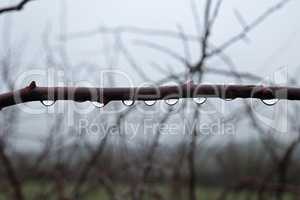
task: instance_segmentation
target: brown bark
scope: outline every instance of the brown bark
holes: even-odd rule
[[[201,84],[197,85],[192,83],[174,86],[148,87],[108,88],[99,88],[77,87],[37,87],[33,81],[29,86],[19,90],[2,94],[0,96],[0,108],[4,108],[10,106],[22,103],[36,101],[55,100],[70,100],[79,102],[90,101],[97,101],[105,103],[105,104],[111,101],[130,100],[159,100],[171,98],[186,98],[199,97],[216,98],[229,99],[242,98],[275,99],[300,100],[300,88],[292,87],[288,87],[270,86],[270,87],[259,85],[217,85]]]

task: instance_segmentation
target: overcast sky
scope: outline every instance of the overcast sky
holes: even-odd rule
[[[140,0],[112,0],[108,1],[98,0],[36,0],[26,6],[25,10],[19,13],[13,13],[1,16],[0,21],[3,26],[3,21],[10,20],[12,29],[10,39],[16,48],[25,40],[27,45],[25,58],[32,63],[41,56],[41,43],[44,32],[49,32],[52,44],[55,45],[60,32],[64,31],[68,34],[93,30],[101,26],[115,27],[122,26],[132,26],[155,29],[178,30],[178,25],[182,26],[186,33],[196,34],[194,23],[191,11],[191,2],[180,0],[154,0],[150,1]],[[249,43],[242,41],[225,51],[233,58],[240,70],[257,73],[266,76],[271,75],[277,68],[288,67],[288,71],[293,71],[299,66],[298,55],[298,44],[300,40],[299,32],[300,24],[298,24],[300,1],[292,0],[284,8],[270,17],[248,35]],[[224,1],[210,41],[217,45],[225,41],[241,30],[241,26],[234,14],[234,10],[238,10],[243,16],[245,21],[249,23],[267,9],[279,1],[269,0],[254,0],[250,1],[230,0]],[[107,63],[105,58],[108,54],[113,55],[111,39],[107,36],[98,35],[75,39],[68,42],[67,51],[71,63],[97,63],[99,67],[107,68]],[[159,72],[152,72],[152,67],[148,65],[150,61],[155,61],[163,66],[169,64],[177,70],[182,70],[167,55],[142,47],[133,44],[131,39],[139,36],[129,36],[124,40],[132,50],[142,68],[147,72],[151,72],[159,77]],[[180,41],[169,40],[155,37],[152,41],[167,46],[182,54],[182,45]],[[121,59],[119,63],[115,63],[121,70],[128,71],[126,60]],[[199,15],[203,16],[203,1],[197,1]],[[200,49],[193,48],[193,58],[197,58]],[[4,6],[16,1],[1,1],[0,5]],[[138,83],[140,79],[133,73],[130,77]],[[40,68],[44,67],[36,63],[31,65]]]

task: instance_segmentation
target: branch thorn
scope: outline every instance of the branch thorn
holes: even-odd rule
[[[33,89],[37,87],[36,84],[36,82],[34,81],[32,81],[29,86],[30,89]]]

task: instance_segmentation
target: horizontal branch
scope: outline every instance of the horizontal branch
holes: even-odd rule
[[[91,101],[97,101],[106,104],[111,101],[134,100],[161,100],[166,99],[189,98],[201,97],[210,98],[232,99],[239,98],[255,98],[264,100],[273,99],[300,100],[300,88],[292,87],[267,86],[259,85],[247,85],[203,84],[195,84],[191,82],[180,85],[169,86],[151,87],[104,88],[80,87],[37,87],[34,80],[29,86],[19,90],[2,94],[0,94],[0,107],[1,109],[6,107],[26,102],[41,101],[46,101],[69,100],[78,102]]]

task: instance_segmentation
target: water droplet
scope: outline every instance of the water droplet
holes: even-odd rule
[[[171,106],[176,104],[177,102],[178,104],[179,99],[167,99],[166,98],[165,103]]]
[[[266,99],[262,100],[263,103],[268,106],[272,106],[276,104],[279,100],[280,99]]]
[[[235,99],[233,98],[227,98],[223,100],[227,101],[233,101]]]
[[[206,102],[207,98],[203,97],[195,97],[197,98],[193,98],[194,102],[198,104],[204,104]]]
[[[124,105],[128,106],[132,106],[135,102],[134,100],[124,100],[122,101]]]
[[[147,100],[149,101],[144,101],[144,102],[147,106],[151,106],[155,104],[157,102],[154,100]]]
[[[106,105],[104,103],[98,102],[97,101],[93,101],[92,103],[95,107],[100,108],[102,108]]]
[[[51,106],[55,104],[55,101],[49,100],[48,100],[41,101],[42,104],[47,107]]]

